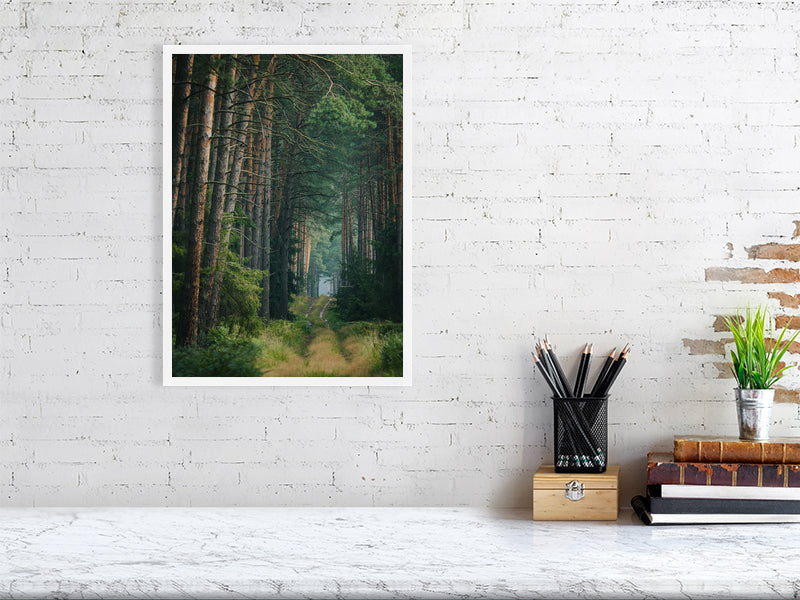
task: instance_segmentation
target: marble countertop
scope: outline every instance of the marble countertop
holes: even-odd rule
[[[626,509],[616,522],[533,522],[529,510],[511,511],[434,508],[135,508],[25,509],[0,508],[0,598],[492,598],[797,598],[800,594],[800,525],[732,525],[645,527]]]

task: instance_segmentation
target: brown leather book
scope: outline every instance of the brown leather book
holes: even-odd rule
[[[674,459],[678,462],[729,463],[784,464],[800,464],[800,438],[773,438],[768,441],[761,442],[743,441],[735,437],[675,436],[674,441]]]
[[[736,486],[791,487],[800,487],[800,464],[765,464],[747,463],[691,462],[675,461],[672,452],[652,452],[648,454],[647,481],[648,485],[667,484]]]

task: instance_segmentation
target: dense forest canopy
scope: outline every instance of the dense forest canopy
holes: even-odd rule
[[[207,348],[223,338],[256,339],[266,333],[272,321],[295,321],[299,315],[292,308],[297,297],[319,297],[320,281],[331,282],[334,300],[324,304],[339,322],[402,323],[402,196],[402,110],[402,54],[268,55],[175,54],[172,65],[172,279],[173,345],[177,349]]]

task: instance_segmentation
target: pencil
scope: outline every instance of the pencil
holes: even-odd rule
[[[578,398],[582,398],[586,380],[592,357],[592,347],[590,344],[586,344],[580,361],[574,390],[573,397]]]
[[[599,394],[601,396],[607,395],[608,391],[610,387],[610,383],[620,365],[619,361],[624,353],[626,356],[630,346],[631,345],[627,344],[626,345],[617,357],[614,363],[612,364],[603,381],[601,387]]]
[[[540,341],[540,357],[554,384],[559,393],[558,397],[568,397],[569,393],[558,376],[553,363],[551,354],[547,350],[544,342]]]
[[[543,365],[541,360],[537,357],[536,353],[532,352],[532,355],[536,366],[541,373],[546,382],[550,388],[554,396],[559,397],[560,393],[555,386],[549,374]]]
[[[608,372],[615,360],[614,356],[616,348],[613,348],[602,367],[600,372],[597,377],[593,388],[588,397],[598,397],[601,387]]]
[[[553,364],[555,366],[556,372],[562,384],[562,386],[566,393],[567,398],[570,394],[571,388],[556,355],[549,342],[549,336],[545,336],[545,346]]]
[[[601,396],[607,395],[611,387],[617,378],[620,372],[626,363],[629,352],[629,346],[626,346],[626,348],[621,354],[607,377],[607,383],[605,383],[601,392]]]

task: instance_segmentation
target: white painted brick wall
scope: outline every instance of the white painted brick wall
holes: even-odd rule
[[[532,472],[551,457],[552,408],[544,385],[528,360],[535,337],[550,333],[572,374],[579,347],[591,340],[600,353],[630,340],[636,348],[609,405],[612,461],[623,465],[622,503],[643,487],[645,452],[668,448],[675,433],[735,432],[730,380],[717,379],[712,357],[689,355],[682,338],[712,338],[712,316],[767,297],[763,286],[704,281],[707,266],[752,266],[743,248],[767,241],[789,242],[800,213],[799,9],[784,2],[587,3],[576,1],[523,2],[454,0],[448,4],[387,0],[348,3],[263,0],[118,2],[6,1],[0,8],[0,441],[0,503],[7,505],[528,505]],[[414,386],[410,388],[162,388],[161,383],[161,45],[173,43],[409,43],[414,50]],[[777,406],[778,432],[800,434],[798,404]],[[775,284],[769,290],[799,293],[797,284]]]

